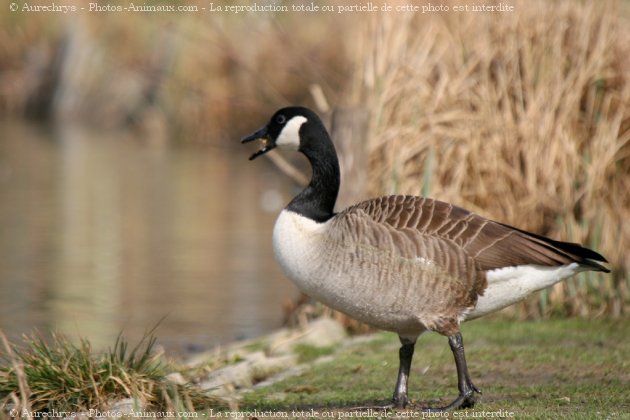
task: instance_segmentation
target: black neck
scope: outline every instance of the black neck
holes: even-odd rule
[[[300,146],[300,151],[307,157],[312,167],[312,178],[308,186],[289,203],[287,209],[309,218],[317,222],[324,222],[334,216],[334,209],[340,185],[340,173],[337,155],[333,143],[322,125],[319,131]]]

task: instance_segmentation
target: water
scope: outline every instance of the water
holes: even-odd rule
[[[132,343],[162,320],[157,330],[158,342],[173,352],[203,349],[237,338],[256,336],[281,325],[283,304],[298,294],[276,265],[271,248],[271,229],[280,206],[288,200],[291,188],[287,180],[265,161],[247,162],[250,150],[219,147],[179,148],[152,146],[127,134],[96,132],[75,127],[51,128],[4,121],[0,125],[0,327],[12,340],[35,329],[43,332],[56,331],[73,337],[86,336],[96,348],[110,347],[121,330]]]

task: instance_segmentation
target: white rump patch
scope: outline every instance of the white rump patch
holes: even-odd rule
[[[534,265],[527,265],[507,267],[487,271],[488,286],[483,295],[479,297],[476,307],[466,315],[464,319],[473,319],[501,309],[520,301],[532,293],[551,286],[583,270],[578,263],[553,267]]]
[[[303,116],[295,116],[288,121],[285,126],[280,133],[278,137],[275,142],[277,147],[284,150],[288,150],[297,151],[299,147],[300,143],[300,138],[299,131],[302,125],[307,122],[307,118]]]

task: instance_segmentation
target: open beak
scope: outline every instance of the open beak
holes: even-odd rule
[[[253,160],[257,157],[262,155],[276,147],[276,144],[270,138],[266,126],[252,134],[241,139],[241,143],[245,143],[257,140],[261,140],[262,145],[261,149],[260,149],[250,156],[249,160]]]

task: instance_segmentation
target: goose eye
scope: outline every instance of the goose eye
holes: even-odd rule
[[[276,118],[276,122],[279,124],[284,124],[286,121],[286,117],[283,115],[278,115]]]

